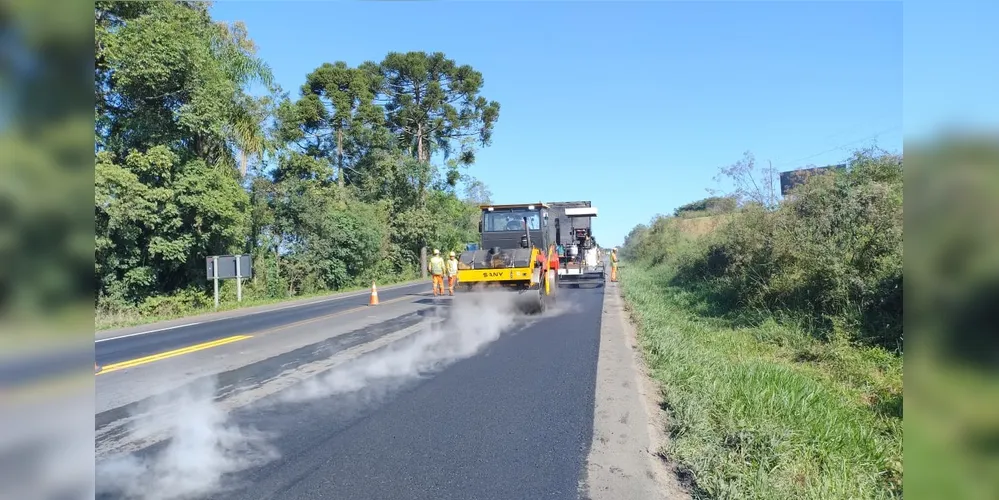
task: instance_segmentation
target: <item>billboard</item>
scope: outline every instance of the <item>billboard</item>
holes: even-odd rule
[[[782,172],[780,174],[780,181],[781,195],[786,196],[788,192],[795,187],[805,183],[810,176],[822,174],[834,169],[837,170],[844,169],[848,166],[845,164],[831,165],[823,167],[805,168]]]

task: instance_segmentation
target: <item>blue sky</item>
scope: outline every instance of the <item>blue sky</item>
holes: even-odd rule
[[[999,88],[999,67],[995,63],[999,56],[999,33],[994,26],[999,17],[999,3],[992,0],[906,0],[904,10],[904,35],[905,39],[904,66],[904,124],[906,141],[930,138],[941,130],[953,127],[976,130],[999,130],[999,100],[995,95],[995,89]]]
[[[458,62],[471,65],[484,74],[483,95],[502,104],[491,147],[482,150],[469,173],[488,184],[495,202],[590,200],[600,209],[593,228],[601,245],[618,245],[635,225],[706,195],[719,168],[737,161],[747,149],[760,161],[770,160],[778,170],[840,162],[855,148],[873,144],[900,152],[902,143],[902,5],[894,2],[242,2],[218,2],[212,9],[215,19],[244,22],[281,86],[296,93],[306,74],[323,62],[379,60],[389,51],[441,51]]]

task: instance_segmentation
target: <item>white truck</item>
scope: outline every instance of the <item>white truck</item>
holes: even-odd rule
[[[592,218],[597,217],[598,210],[588,201],[575,201],[573,202],[549,202],[549,216],[555,235],[554,239],[559,253],[559,282],[563,284],[576,285],[583,283],[604,283],[606,279],[606,269],[596,241],[592,233]]]

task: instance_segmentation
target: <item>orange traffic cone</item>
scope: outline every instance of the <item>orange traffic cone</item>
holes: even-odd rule
[[[371,294],[370,298],[369,305],[378,305],[379,303],[377,292],[377,290],[374,280],[372,283]]]

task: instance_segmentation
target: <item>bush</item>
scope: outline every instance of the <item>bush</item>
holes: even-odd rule
[[[728,308],[798,317],[814,327],[813,332],[827,339],[845,333],[852,340],[902,351],[902,164],[900,156],[858,151],[847,170],[814,176],[791,192],[789,197],[774,209],[748,203],[708,236],[693,237],[681,230],[679,218],[662,216],[650,225],[634,229],[626,242],[625,256],[645,261],[651,265],[671,264],[678,269],[677,279],[690,284],[709,285],[723,292]]]
[[[148,297],[139,305],[139,313],[144,316],[151,317],[175,317],[189,312],[207,308],[213,304],[213,298],[200,290],[189,288],[172,295],[164,295]]]
[[[674,211],[674,216],[679,217],[697,217],[714,215],[733,212],[737,209],[738,200],[732,196],[720,197],[716,196],[707,198],[681,206]]]

